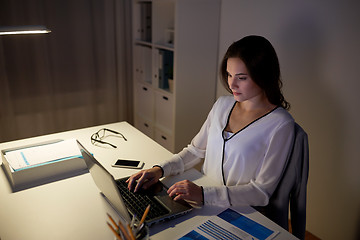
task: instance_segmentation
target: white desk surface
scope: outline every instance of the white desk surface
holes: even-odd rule
[[[65,239],[69,240],[74,239],[79,240],[106,239],[113,240],[114,236],[106,224],[108,220],[106,213],[110,213],[115,219],[119,218],[114,211],[100,194],[89,173],[84,174],[16,192],[12,191],[5,174],[1,167],[0,172],[0,240],[20,240]],[[56,139],[64,139],[77,138],[111,173],[116,178],[127,177],[138,170],[114,168],[110,166],[117,158],[138,159],[145,162],[144,168],[148,168],[159,162],[169,158],[173,155],[164,148],[126,122],[115,123],[59,133],[4,143],[0,143],[0,149],[4,149]],[[217,207],[205,207],[200,209],[194,209],[191,213],[171,221],[153,226],[150,230],[150,239],[177,239],[189,231],[195,226],[207,220],[209,216],[215,215],[225,209]],[[124,134],[128,141],[115,137],[110,137],[105,140],[119,146],[115,149],[110,147],[102,147],[91,145],[90,136],[103,127],[109,128]],[[290,234],[262,215],[249,207],[239,207],[235,208],[248,217],[281,233],[275,239],[297,239]],[[186,174],[196,182],[202,184],[195,171]]]

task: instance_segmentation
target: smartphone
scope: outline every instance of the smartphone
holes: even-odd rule
[[[143,161],[135,160],[131,160],[119,159],[113,164],[112,165],[113,167],[128,168],[141,169],[143,167],[144,163]]]

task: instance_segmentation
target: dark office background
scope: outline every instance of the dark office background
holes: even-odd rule
[[[132,118],[131,48],[131,30],[130,1],[70,0],[57,0],[53,1],[39,0],[1,0],[0,5],[0,26],[44,25],[52,31],[50,34],[32,35],[0,36],[0,142],[73,129],[126,120],[131,122]]]

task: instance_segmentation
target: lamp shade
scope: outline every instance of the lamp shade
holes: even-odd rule
[[[52,31],[41,25],[28,25],[26,26],[0,26],[0,35],[6,35],[25,34],[40,34],[49,33]]]

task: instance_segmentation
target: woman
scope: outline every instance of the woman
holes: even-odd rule
[[[284,98],[281,92],[282,83],[280,77],[280,71],[278,59],[275,50],[269,41],[259,36],[248,36],[230,45],[221,63],[221,78],[227,89],[233,95],[220,97],[214,105],[201,129],[188,146],[169,160],[150,169],[141,171],[131,176],[128,181],[129,190],[138,191],[141,187],[147,188],[164,176],[179,174],[197,164],[201,157],[205,159],[202,169],[203,173],[219,183],[219,186],[201,187],[187,180],[176,183],[168,189],[168,194],[176,200],[183,199],[200,204],[229,206],[234,205],[242,205],[263,206],[267,205],[270,197],[278,184],[291,149],[294,136],[294,120],[288,112],[289,104]]]

